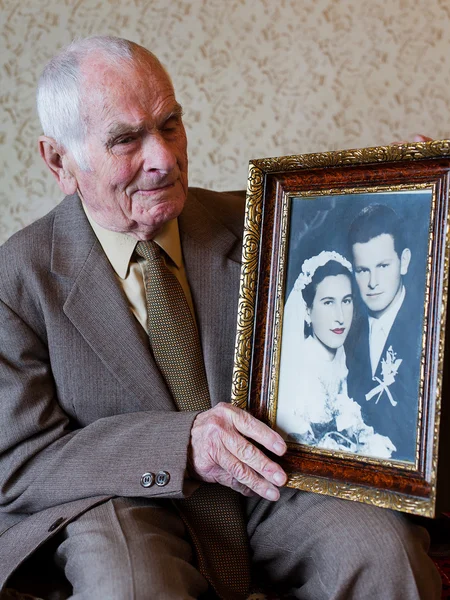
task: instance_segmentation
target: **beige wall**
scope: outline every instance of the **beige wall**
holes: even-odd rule
[[[62,196],[45,170],[36,150],[36,139],[40,132],[34,109],[35,82],[48,57],[75,36],[106,33],[123,36],[145,45],[159,56],[172,74],[179,98],[185,109],[189,139],[191,184],[223,189],[245,188],[248,162],[251,158],[383,144],[410,136],[417,131],[436,137],[449,136],[448,116],[450,105],[450,3],[446,0],[20,0],[0,0],[1,20],[0,47],[0,241],[49,210]]]

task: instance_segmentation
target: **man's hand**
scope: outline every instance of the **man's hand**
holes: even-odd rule
[[[433,141],[433,138],[428,137],[421,134],[415,134],[412,136],[412,140],[408,140],[398,141],[392,142],[391,145],[401,145],[406,144],[412,142],[426,142]]]
[[[257,494],[269,500],[278,500],[280,494],[276,486],[282,486],[286,480],[286,474],[279,465],[268,458],[246,438],[250,438],[279,456],[283,455],[286,450],[286,444],[280,435],[248,413],[227,403],[221,403],[198,415],[194,421],[191,432],[190,465],[191,473],[195,478],[208,482],[216,482],[229,487],[247,496]]]

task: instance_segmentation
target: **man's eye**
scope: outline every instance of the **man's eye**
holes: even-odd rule
[[[352,304],[353,301],[351,297],[347,298],[344,299],[344,304]]]
[[[163,131],[170,132],[176,131],[178,127],[179,123],[179,119],[175,118],[171,118],[163,124]]]
[[[333,301],[331,300],[327,300],[323,302],[324,306],[329,306],[333,304]]]
[[[131,136],[126,136],[128,137],[119,138],[115,143],[120,145],[132,143],[135,139],[135,138]]]

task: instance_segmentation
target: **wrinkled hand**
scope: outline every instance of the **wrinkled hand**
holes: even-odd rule
[[[286,444],[279,434],[245,411],[226,403],[221,403],[198,415],[194,421],[191,432],[190,465],[191,475],[203,481],[220,483],[248,496],[257,494],[269,500],[277,500],[280,495],[277,487],[285,483],[286,475],[280,466],[269,458],[246,438],[254,440],[272,452],[280,456],[286,451]]]
[[[412,142],[426,142],[433,141],[433,138],[428,137],[421,134],[415,134],[412,136],[412,140],[396,141],[391,143],[391,145],[401,145],[406,144]]]

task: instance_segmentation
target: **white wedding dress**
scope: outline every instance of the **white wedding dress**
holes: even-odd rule
[[[290,293],[284,312],[277,401],[276,428],[286,440],[323,448],[351,452],[373,457],[386,458],[390,457],[395,448],[389,438],[375,433],[372,427],[365,424],[362,418],[360,406],[347,395],[347,370],[343,345],[339,347],[331,361],[329,352],[318,339],[311,336],[304,338],[304,329],[303,306],[297,306],[304,301],[300,293]]]

